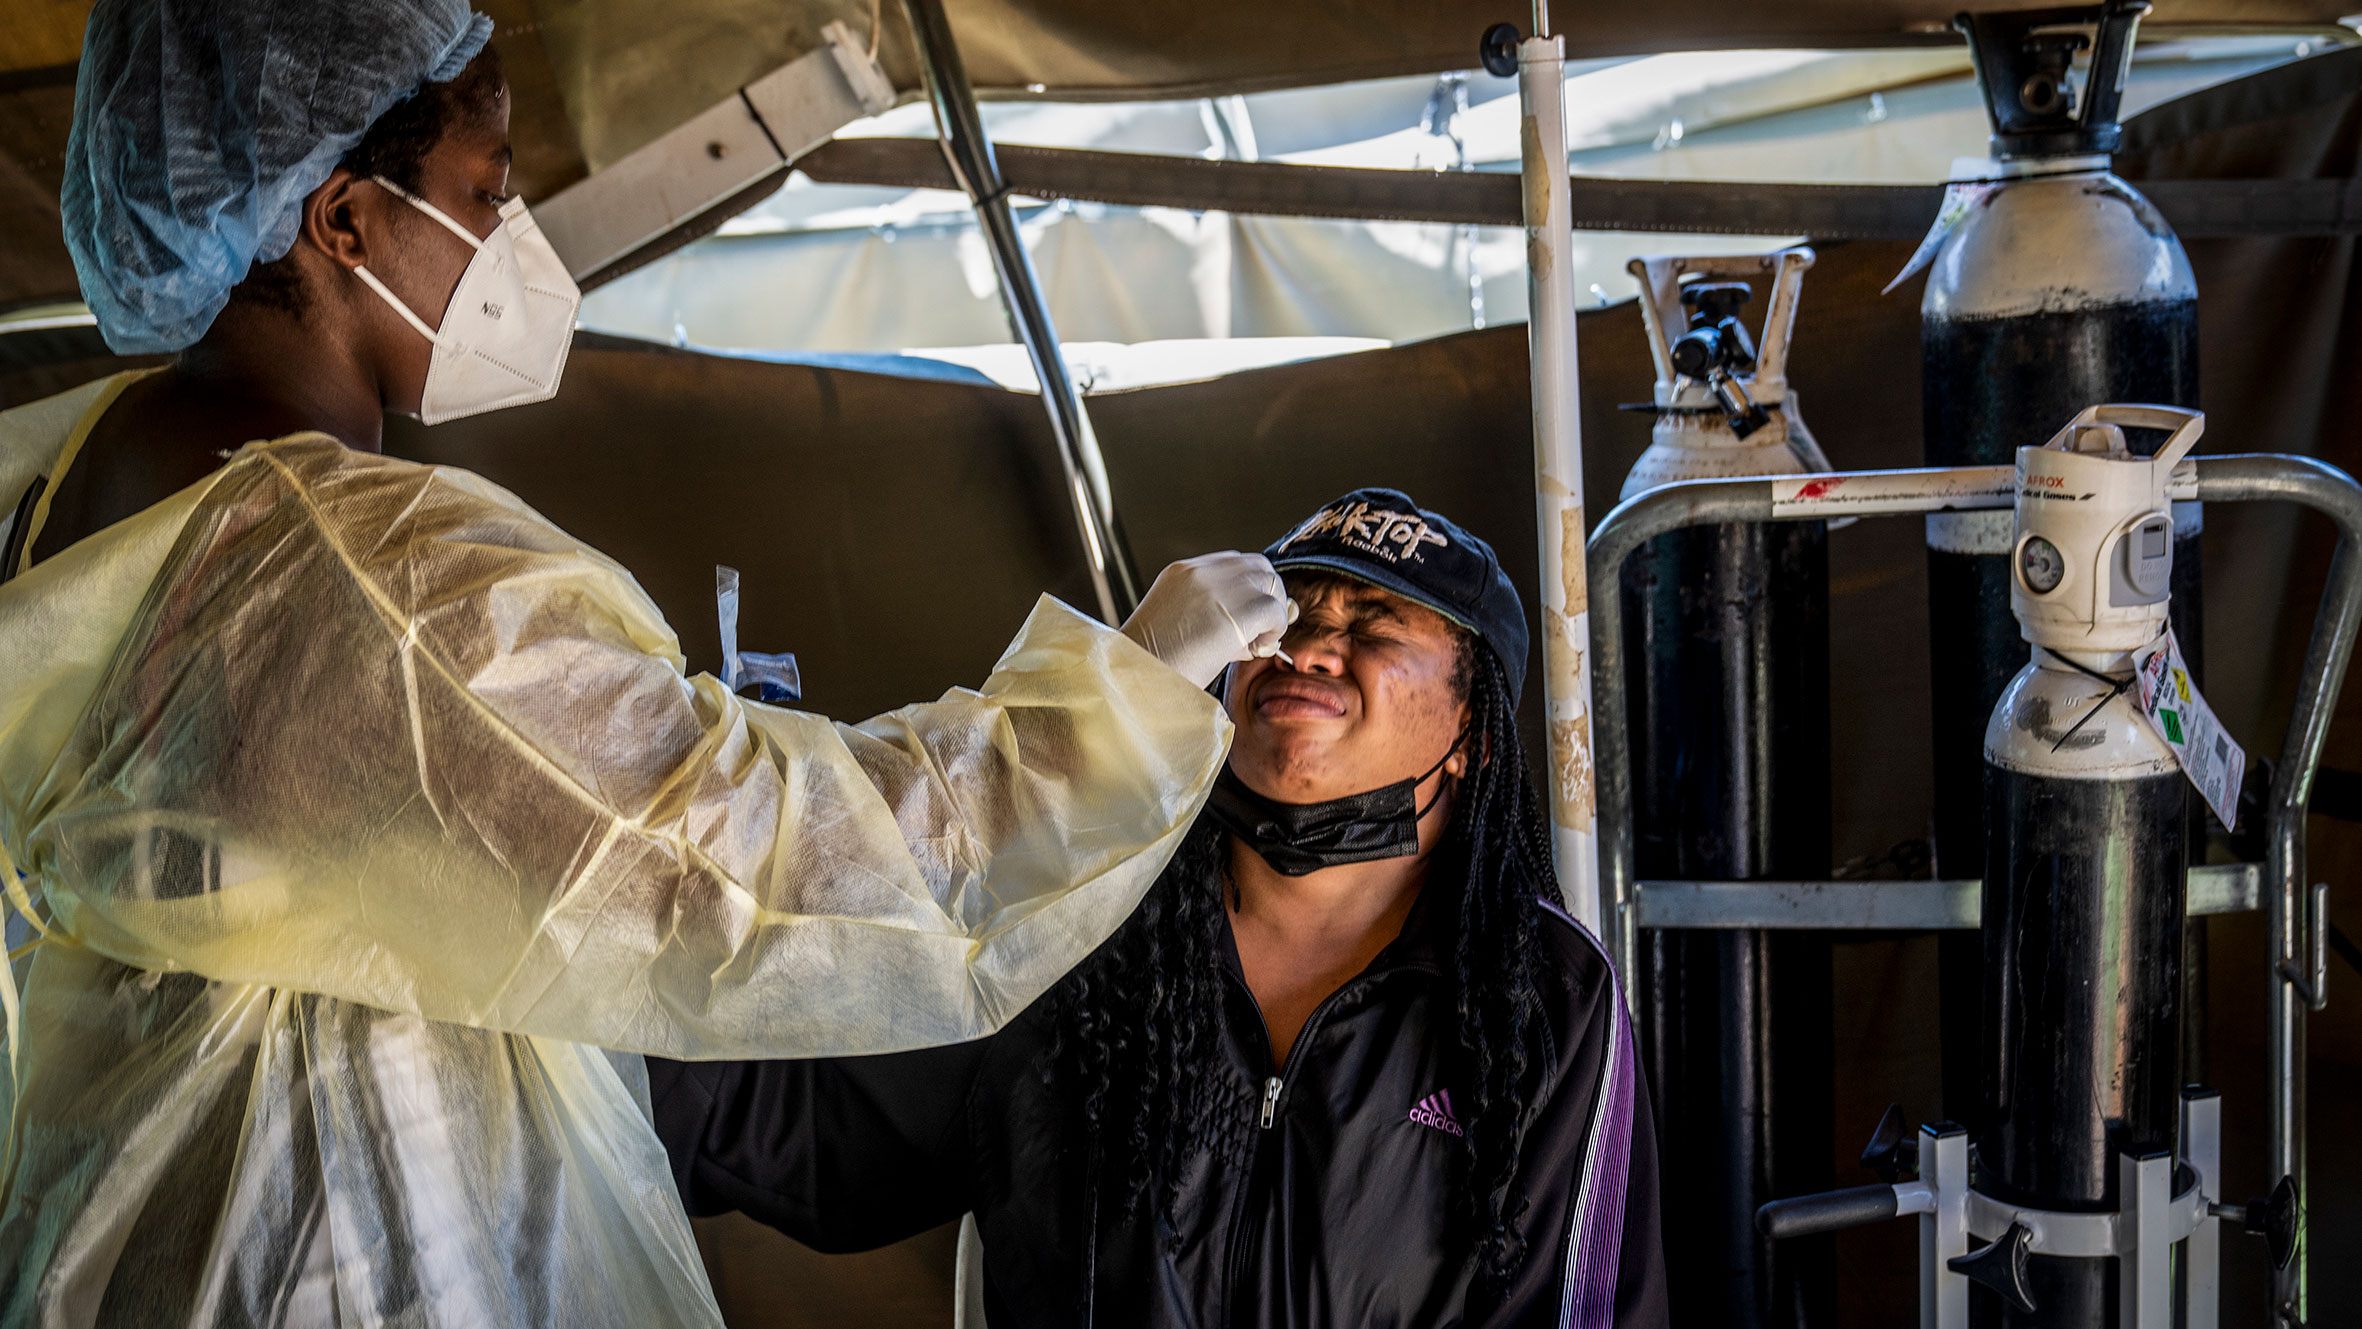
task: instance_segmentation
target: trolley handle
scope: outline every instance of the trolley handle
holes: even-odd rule
[[[1775,1240],[1809,1236],[1877,1223],[1897,1217],[1902,1210],[1896,1185],[1875,1184],[1767,1202],[1756,1211],[1756,1224],[1760,1232]]]

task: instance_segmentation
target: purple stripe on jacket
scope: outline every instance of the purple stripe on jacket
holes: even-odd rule
[[[1636,1068],[1630,1019],[1610,959],[1608,985],[1601,997],[1613,1005],[1613,1032],[1587,1141],[1582,1176],[1568,1238],[1559,1329],[1614,1329],[1627,1200]],[[1606,951],[1588,929],[1577,928],[1607,960]]]

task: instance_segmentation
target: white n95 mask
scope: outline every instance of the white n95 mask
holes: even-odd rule
[[[557,391],[570,345],[581,292],[519,197],[500,208],[501,224],[484,240],[429,203],[380,176],[373,181],[435,220],[474,250],[437,327],[427,324],[363,265],[354,273],[434,346],[417,418],[429,425],[497,409],[548,400]]]

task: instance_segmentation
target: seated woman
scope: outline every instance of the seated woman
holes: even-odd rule
[[[1603,951],[1557,904],[1548,843],[1513,718],[1529,648],[1522,604],[1487,544],[1393,490],[1360,490],[1326,507],[1267,551],[1303,610],[1279,658],[1234,665],[1224,690],[1237,737],[1212,801],[1138,911],[1093,957],[995,1037],[957,1047],[863,1059],[652,1064],[658,1129],[691,1213],[741,1211],[824,1251],[866,1250],[974,1212],[983,1243],[983,1298],[994,1329],[1070,1326],[1661,1325],[1666,1322],[1650,1116],[1621,999]]]

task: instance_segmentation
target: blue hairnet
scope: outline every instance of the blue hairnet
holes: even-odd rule
[[[299,230],[301,205],[382,114],[426,83],[453,79],[486,44],[492,24],[461,0],[100,0],[89,19],[77,83],[61,202],[65,236],[83,293],[109,346],[120,354],[169,353],[198,341],[253,265],[285,257]]]

